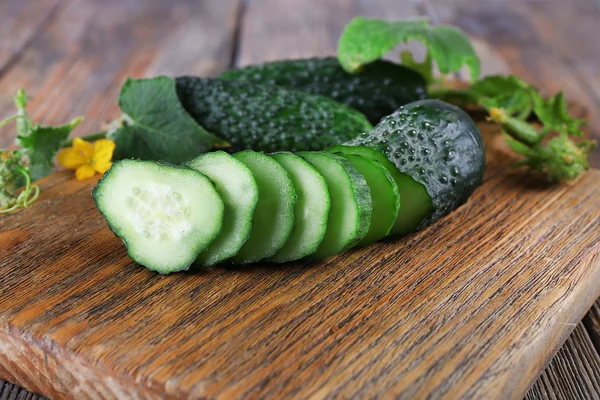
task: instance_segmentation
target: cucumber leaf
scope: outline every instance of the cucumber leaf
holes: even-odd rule
[[[402,21],[394,22],[377,19],[369,19],[362,17],[356,17],[346,27],[340,38],[338,49],[338,58],[342,66],[349,72],[355,72],[363,65],[379,59],[398,45],[413,40],[421,41],[425,45],[432,60],[436,62],[437,66],[441,73],[446,74],[457,72],[465,65],[469,68],[471,81],[475,81],[480,73],[480,62],[470,42],[466,36],[460,29],[446,25],[430,26],[428,21],[424,19]]]
[[[33,125],[29,120],[27,124],[29,131],[26,135],[17,135],[17,142],[23,149],[23,153],[29,157],[30,165],[28,169],[32,180],[36,180],[49,175],[52,171],[54,164],[54,158],[57,152],[75,127],[84,119],[79,117],[66,124],[61,126],[49,126]]]
[[[182,163],[191,159],[200,154],[208,151],[215,145],[222,141],[197,124],[181,105],[176,93],[175,81],[172,77],[161,76],[156,78],[146,79],[127,79],[122,88],[119,96],[118,103],[124,114],[121,125],[109,131],[108,137],[116,142],[114,158],[133,158],[161,160],[172,163]]]
[[[431,57],[429,53],[426,55],[425,60],[421,63],[417,62],[414,58],[412,52],[408,51],[403,51],[400,55],[400,59],[402,64],[407,67],[412,69],[420,73],[424,78],[427,84],[432,84],[435,80],[433,74],[433,63]]]

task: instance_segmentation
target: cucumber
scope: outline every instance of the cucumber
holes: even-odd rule
[[[252,229],[248,239],[233,259],[235,263],[242,264],[255,262],[272,256],[285,245],[291,235],[294,224],[294,208],[297,196],[291,178],[283,167],[272,158],[262,153],[246,150],[232,155],[249,168],[253,175],[258,187],[258,200],[252,222]]]
[[[478,186],[482,183],[485,170],[485,150],[482,137],[478,127],[465,111],[457,107],[438,100],[423,100],[406,105],[381,121],[370,133],[363,134],[344,144],[348,146],[366,146],[374,149],[383,155],[394,164],[398,171],[409,176],[424,187],[431,201],[432,206],[430,211],[420,222],[417,229],[435,221],[464,203]],[[399,184],[402,203],[399,216],[406,214],[403,208],[406,200],[410,200],[410,194],[406,196]]]
[[[195,264],[206,266],[211,266],[236,255],[250,235],[254,213],[258,200],[258,187],[251,171],[243,163],[224,151],[218,151],[204,154],[196,158],[189,163],[189,167],[194,169],[204,174],[213,182],[224,203],[224,215],[222,232],[197,258]]]
[[[380,60],[361,66],[360,72],[350,73],[343,69],[335,57],[316,58],[274,61],[259,65],[253,65],[226,71],[219,75],[220,79],[241,80],[246,82],[262,84],[266,83],[288,87],[308,93],[330,97],[363,113],[373,123],[379,122],[381,118],[392,113],[404,104],[427,98],[427,88],[425,80],[418,72],[388,61]]]
[[[276,153],[270,155],[285,168],[291,178],[297,194],[297,200],[294,211],[295,223],[290,237],[284,246],[269,260],[279,263],[301,259],[316,252],[325,236],[330,208],[330,196],[326,181],[321,174],[304,159],[291,153]]]
[[[93,190],[93,198],[98,208],[107,221],[110,228],[124,243],[132,260],[150,269],[165,274],[188,269],[200,252],[208,247],[221,231],[223,218],[224,204],[210,180],[199,172],[185,167],[177,167],[162,165],[152,161],[124,160],[115,162]]]
[[[372,203],[373,207],[370,227],[368,232],[363,239],[359,242],[357,246],[366,246],[387,236],[395,222],[401,203],[401,198],[398,191],[398,187],[389,171],[378,162],[358,155],[342,155],[351,162],[365,178],[370,188]]]
[[[349,161],[342,157],[334,154],[323,152],[301,152],[297,153],[310,163],[324,177],[329,189],[331,206],[328,218],[326,234],[313,257],[321,259],[331,256],[353,247],[367,234],[370,225],[372,210],[371,196],[369,187],[364,177]]]
[[[206,78],[181,77],[176,79],[177,95],[183,107],[197,123],[210,132],[231,143],[230,152],[247,149],[271,152],[279,151],[320,150],[330,146],[353,138],[360,133],[372,129],[372,126],[363,114],[345,105],[326,97],[313,95],[274,85],[262,85],[239,81],[230,81]]]
[[[386,168],[391,175],[397,186],[400,198],[400,208],[397,214],[396,219],[389,233],[390,236],[399,236],[416,231],[421,223],[431,212],[433,207],[431,198],[424,186],[413,179],[410,175],[400,172],[394,163],[393,163],[380,152],[373,148],[359,145],[355,146],[343,145],[334,145],[326,151],[346,155],[358,155],[378,162]]]

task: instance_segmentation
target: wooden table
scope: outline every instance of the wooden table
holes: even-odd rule
[[[154,0],[3,0],[0,4],[0,92],[4,99],[0,104],[0,117],[13,112],[8,98],[21,86],[32,96],[30,107],[32,119],[50,123],[59,123],[78,115],[87,116],[76,134],[93,132],[119,113],[115,101],[121,83],[126,76],[147,76],[159,74],[184,74],[212,75],[225,68],[281,58],[334,54],[338,37],[345,24],[355,15],[399,19],[414,16],[429,16],[433,21],[457,24],[470,34],[482,59],[484,74],[513,72],[550,93],[563,89],[570,100],[578,102],[591,110],[591,136],[600,137],[600,60],[600,4],[590,0],[490,0],[486,1],[454,0],[250,0],[221,0],[217,1],[185,0],[168,1]],[[571,336],[529,392],[526,398],[600,398],[600,301],[576,327]],[[0,383],[0,399],[33,398],[37,397],[8,383]],[[0,148],[11,144],[14,132],[5,128],[0,133]],[[600,168],[600,151],[592,155],[592,165]]]

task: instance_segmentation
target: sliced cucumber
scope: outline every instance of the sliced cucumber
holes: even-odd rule
[[[254,213],[258,200],[258,187],[250,169],[240,161],[224,151],[217,151],[204,154],[196,158],[189,163],[189,167],[194,169],[206,175],[215,185],[217,191],[223,200],[225,209],[222,230],[218,237],[197,258],[196,265],[210,266],[225,260],[237,254],[250,235]]]
[[[358,244],[358,246],[366,246],[387,236],[395,222],[400,207],[401,201],[397,185],[390,172],[377,161],[366,158],[362,156],[348,154],[343,156],[351,162],[361,173],[365,178],[370,188],[373,207],[370,227],[368,232],[365,236]]]
[[[246,150],[233,155],[250,169],[257,183],[259,192],[257,205],[254,214],[250,236],[233,260],[237,263],[252,263],[272,256],[285,245],[291,234],[294,223],[294,206],[296,202],[296,193],[291,178],[283,167],[272,158],[262,153]]]
[[[301,156],[314,166],[319,173],[324,177],[329,189],[331,204],[325,237],[314,255],[315,258],[325,258],[350,248],[357,244],[368,232],[371,219],[372,207],[370,189],[364,177],[349,161],[339,155],[323,152],[301,152],[296,154]]]
[[[297,194],[297,201],[294,209],[295,223],[290,237],[286,243],[270,260],[276,262],[286,262],[301,259],[316,252],[326,233],[328,216],[330,208],[330,197],[326,181],[318,171],[302,158],[291,153],[283,152],[270,155],[285,168],[291,178]]]
[[[423,219],[429,215],[433,208],[432,200],[424,186],[416,181],[410,176],[399,171],[397,167],[380,152],[372,148],[364,146],[356,146],[336,145],[326,150],[329,152],[343,154],[354,154],[378,161],[390,172],[398,187],[401,201],[401,205],[396,220],[388,235],[401,235],[413,232],[418,228]]]
[[[199,172],[185,167],[177,167],[162,165],[152,161],[122,160],[115,163],[93,190],[93,197],[99,210],[104,216],[113,232],[123,240],[130,256],[133,260],[149,269],[165,274],[188,269],[200,252],[208,247],[221,231],[224,208],[224,204],[210,180]]]

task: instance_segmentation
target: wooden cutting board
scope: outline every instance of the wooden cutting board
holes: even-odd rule
[[[489,162],[485,183],[464,206],[420,233],[347,252],[323,262],[276,265],[259,264],[239,269],[219,269],[161,276],[134,265],[95,208],[89,193],[95,182],[76,182],[70,173],[58,173],[40,182],[43,196],[33,207],[0,218],[0,377],[53,398],[91,399],[100,398],[358,398],[395,396],[401,398],[520,398],[600,293],[600,171],[592,171],[573,186],[550,186],[533,177],[507,170],[512,161],[502,146],[502,138],[483,124]]]

